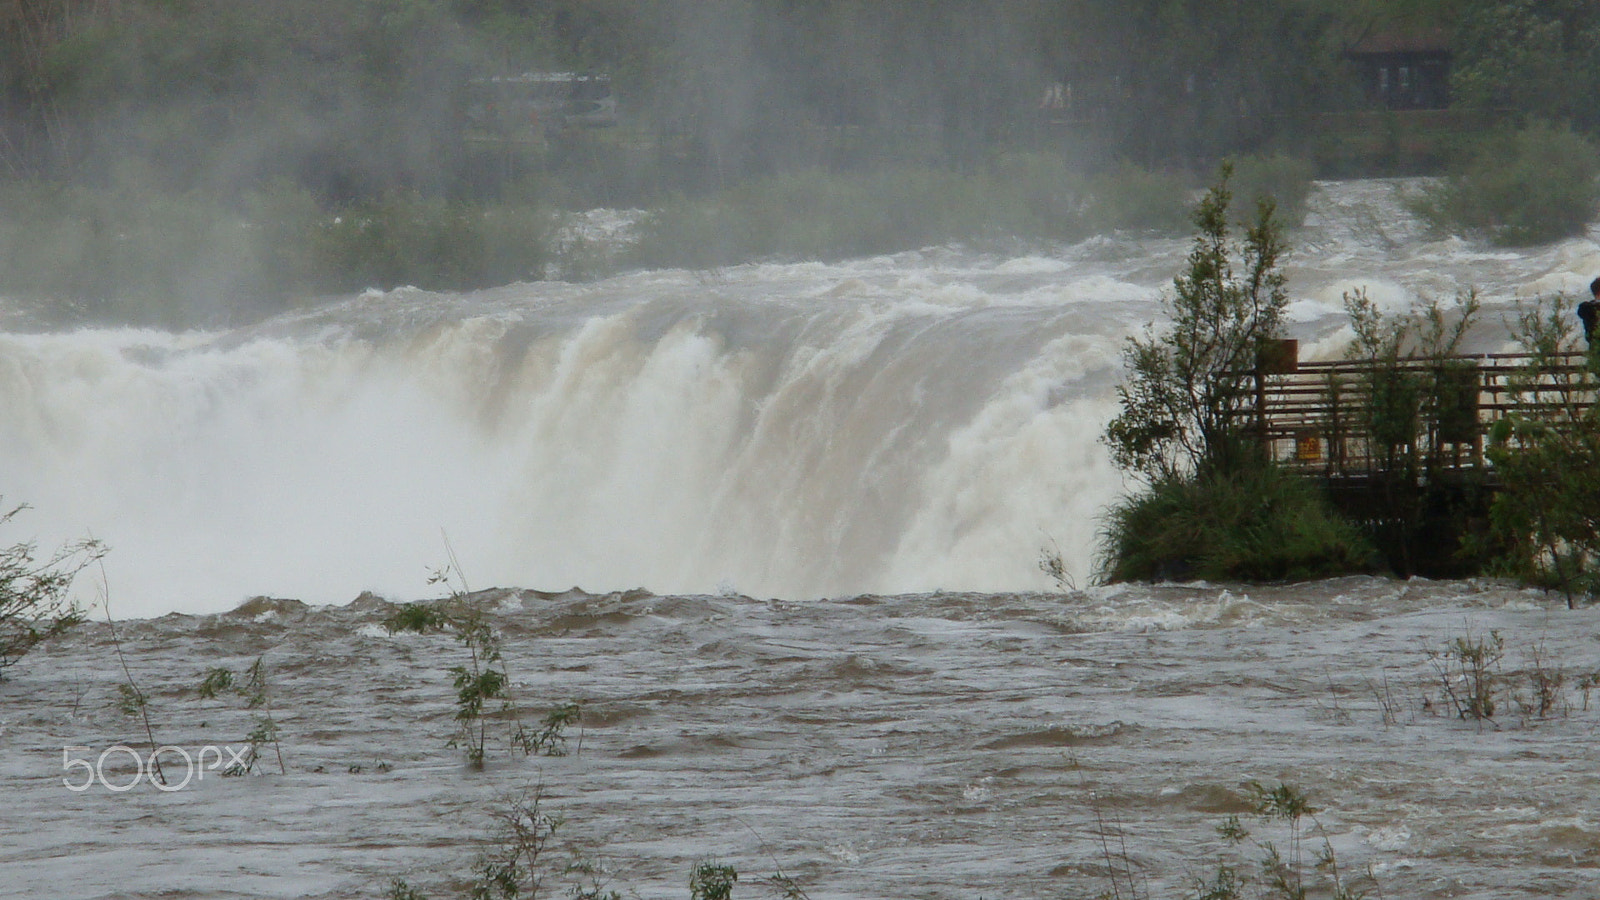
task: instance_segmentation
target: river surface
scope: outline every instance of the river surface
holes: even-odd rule
[[[811,898],[1185,897],[1222,862],[1255,879],[1266,841],[1293,857],[1290,823],[1255,820],[1249,784],[1293,786],[1319,811],[1300,823],[1302,871],[1327,848],[1354,889],[1387,898],[1600,897],[1600,710],[1597,612],[1502,584],[1351,579],[1272,587],[1185,585],[1089,588],[1098,512],[1125,489],[1097,438],[1114,405],[1123,338],[1154,319],[1189,242],[1121,236],[1009,254],[942,248],[863,260],[627,274],[589,284],[532,283],[463,295],[374,291],[232,332],[31,331],[18,304],[0,304],[0,490],[32,505],[0,540],[101,538],[112,552],[76,585],[97,620],[6,669],[0,698],[0,896],[70,898],[379,897],[397,876],[434,897],[459,896],[476,857],[495,846],[496,811],[533,796],[561,825],[549,846],[546,897],[583,888],[562,866],[575,852],[625,897],[685,897],[694,864],[715,859],[739,870],[736,898],[776,895],[762,879],[781,869]],[[1340,297],[1358,287],[1391,312],[1476,289],[1487,303],[1475,347],[1499,349],[1513,303],[1561,291],[1575,298],[1600,270],[1600,234],[1516,253],[1427,236],[1405,213],[1391,181],[1320,184],[1288,264],[1291,330],[1306,357],[1337,357],[1347,336]],[[562,756],[511,754],[499,722],[482,772],[461,764],[450,669],[469,660],[449,635],[389,635],[380,625],[396,601],[439,596],[427,576],[450,561],[492,606],[519,716],[532,723],[565,701],[583,704]],[[252,777],[219,778],[220,754],[239,752],[262,711],[195,691],[214,667],[242,671],[260,658],[284,761],[269,747]],[[1460,715],[1472,679],[1451,666],[1459,648],[1500,647],[1480,678],[1495,715]],[[132,756],[156,748],[180,791],[138,783]],[[120,709],[129,677],[147,697],[151,729]],[[1081,591],[1059,592],[1038,561],[1055,551]],[[1233,814],[1254,836],[1232,847],[1215,830]],[[126,673],[104,616],[117,616]]]
[[[710,858],[739,871],[734,897],[778,896],[762,879],[782,870],[811,898],[1056,898],[1193,896],[1192,881],[1226,861],[1258,881],[1259,847],[1226,845],[1215,830],[1229,815],[1288,853],[1288,825],[1253,818],[1248,782],[1295,787],[1319,810],[1305,825],[1306,863],[1325,838],[1352,887],[1386,898],[1568,898],[1600,896],[1600,700],[1581,686],[1600,667],[1599,612],[1500,584],[1353,578],[1271,588],[1170,585],[1056,594],[905,594],[791,602],[740,597],[486,591],[521,716],[533,723],[562,701],[583,704],[562,756],[512,754],[497,723],[480,772],[445,745],[456,727],[449,667],[467,664],[465,651],[447,635],[390,635],[378,625],[394,607],[371,596],[338,608],[256,600],[236,612],[124,622],[118,630],[134,681],[147,694],[153,736],[214,768],[187,767],[177,749],[162,755],[173,793],[130,782],[139,776],[122,744],[149,754],[142,724],[117,709],[123,675],[104,623],[28,655],[0,686],[0,896],[68,898],[381,897],[396,876],[433,897],[457,896],[478,855],[496,844],[496,811],[538,792],[543,814],[560,818],[543,897],[564,897],[581,884],[561,871],[576,851],[625,897],[687,898],[690,868]],[[195,689],[214,666],[240,671],[262,657],[287,775],[268,748],[256,776],[219,778],[206,746],[242,747],[254,715],[238,697],[200,698]],[[1487,645],[1497,633],[1504,647],[1491,672],[1492,719],[1461,718],[1442,686],[1452,641]],[[1565,678],[1541,715],[1532,673]],[[100,766],[104,780],[73,792],[87,778],[77,758]]]

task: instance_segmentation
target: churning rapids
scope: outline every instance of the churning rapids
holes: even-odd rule
[[[1059,551],[1079,584],[1088,581],[1098,511],[1123,489],[1097,438],[1112,410],[1123,336],[1157,316],[1156,301],[1182,265],[1189,241],[1100,238],[1047,254],[1008,258],[937,249],[839,264],[751,265],[718,273],[646,272],[583,285],[533,283],[459,296],[400,289],[222,334],[122,330],[0,334],[0,490],[34,507],[20,522],[45,545],[91,533],[113,548],[108,566],[115,605],[123,616],[222,611],[255,594],[344,603],[361,591],[414,597],[453,544],[473,585],[741,594],[799,599],[871,592],[1048,589],[1040,551]],[[1427,242],[1399,208],[1389,182],[1323,184],[1289,266],[1294,330],[1309,353],[1338,354],[1343,292],[1360,285],[1391,310],[1476,287],[1489,303],[1488,321],[1516,296],[1583,289],[1600,268],[1600,245],[1579,239],[1531,253],[1488,252],[1459,241]]]
[[[525,284],[466,295],[379,291],[229,333],[30,332],[17,305],[0,308],[0,490],[33,506],[16,523],[44,547],[92,533],[112,551],[80,588],[109,595],[133,678],[147,694],[156,741],[187,750],[242,743],[251,713],[194,693],[208,668],[265,661],[288,774],[195,781],[178,791],[67,789],[64,749],[93,761],[116,744],[149,750],[142,725],[117,709],[121,671],[102,622],[28,655],[0,683],[0,895],[22,897],[373,897],[400,875],[440,896],[489,834],[498,797],[542,785],[545,808],[626,896],[684,897],[690,865],[711,856],[740,869],[735,896],[760,896],[759,877],[781,865],[814,898],[997,898],[1177,896],[1227,856],[1213,826],[1245,808],[1245,782],[1292,783],[1308,793],[1345,872],[1369,870],[1384,898],[1600,897],[1600,695],[1591,703],[1583,676],[1600,670],[1595,613],[1502,585],[1350,579],[1268,589],[1165,585],[1052,593],[1039,556],[1058,549],[1079,584],[1087,584],[1098,511],[1123,489],[1097,438],[1112,408],[1123,336],[1153,318],[1189,242],[1111,237],[1018,257],[944,248],[836,264],[750,265],[715,273],[645,272],[588,284]],[[1492,324],[1519,298],[1581,290],[1600,270],[1600,234],[1522,253],[1425,238],[1386,181],[1321,184],[1289,264],[1292,330],[1306,355],[1336,356],[1345,337],[1341,294],[1359,286],[1392,311],[1475,287],[1486,301],[1485,348],[1504,341]],[[448,560],[447,539],[471,584],[529,587],[491,593],[517,697],[533,720],[558,701],[582,701],[583,725],[567,757],[514,757],[491,745],[487,770],[468,771],[449,748],[459,647],[445,636],[390,636],[377,626],[396,601],[431,595],[425,576]],[[1495,719],[1478,727],[1457,717],[1441,687],[1439,652],[1498,632],[1505,642]],[[1538,715],[1529,672],[1560,666],[1559,702]],[[120,751],[104,763],[114,785],[138,774]]]
[[[740,871],[735,898],[774,896],[759,880],[781,866],[814,900],[1092,898],[1132,871],[1139,897],[1192,897],[1189,880],[1232,858],[1214,830],[1229,813],[1287,849],[1284,830],[1247,816],[1245,782],[1291,783],[1310,797],[1346,875],[1370,869],[1383,898],[1600,897],[1600,698],[1578,689],[1580,674],[1600,670],[1595,608],[1570,613],[1534,593],[1468,583],[1398,583],[1366,578],[1247,590],[1193,585],[1104,589],[1068,594],[921,594],[794,602],[739,597],[493,593],[515,693],[533,722],[559,701],[582,701],[583,720],[560,757],[512,755],[496,737],[484,772],[471,772],[445,744],[455,727],[449,667],[466,664],[465,651],[445,635],[389,635],[378,625],[392,607],[370,596],[339,608],[257,600],[233,613],[135,620],[118,629],[135,679],[148,696],[155,739],[197,757],[210,745],[241,749],[252,715],[238,699],[200,700],[195,689],[212,666],[241,670],[263,654],[288,775],[268,748],[261,776],[222,779],[194,764],[191,783],[168,794],[132,781],[139,776],[122,744],[149,754],[141,724],[116,709],[121,674],[104,623],[27,656],[0,686],[0,895],[19,898],[379,898],[397,875],[436,898],[464,895],[446,882],[469,874],[506,796],[543,789],[542,812],[566,819],[558,834],[604,868],[623,897],[686,898],[690,867],[710,856]],[[1561,705],[1542,719],[1503,693],[1495,719],[1479,728],[1449,711],[1428,652],[1498,631],[1505,642],[1504,681],[1530,708],[1533,655],[1567,670]],[[161,758],[171,784],[181,784],[192,771],[174,749]],[[83,792],[84,763],[66,769],[63,747],[103,776]],[[571,882],[552,879],[542,897],[567,897]]]

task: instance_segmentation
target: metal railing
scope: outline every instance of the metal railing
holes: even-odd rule
[[[1542,362],[1529,354],[1485,354],[1386,361],[1299,362],[1291,358],[1277,365],[1278,371],[1242,375],[1250,389],[1248,402],[1237,413],[1241,426],[1255,434],[1274,459],[1300,470],[1335,477],[1370,476],[1405,464],[1431,470],[1485,468],[1484,445],[1494,422],[1512,414],[1544,421],[1558,428],[1574,427],[1597,401],[1600,385],[1582,352],[1569,352]]]

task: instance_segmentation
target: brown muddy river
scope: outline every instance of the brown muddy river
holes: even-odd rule
[[[118,709],[122,675],[105,624],[92,625],[23,659],[0,685],[0,896],[70,898],[383,897],[396,876],[432,897],[459,897],[509,798],[540,796],[541,812],[559,820],[540,897],[569,897],[589,883],[563,869],[577,853],[622,897],[688,898],[690,869],[710,859],[738,870],[734,898],[780,896],[764,879],[781,869],[810,898],[1187,897],[1225,861],[1250,880],[1243,896],[1263,896],[1260,841],[1291,852],[1289,823],[1255,819],[1248,784],[1291,785],[1319,811],[1302,821],[1301,870],[1307,885],[1327,885],[1312,857],[1330,847],[1351,888],[1386,898],[1600,897],[1600,774],[1596,766],[1600,692],[1590,698],[1583,676],[1600,670],[1597,612],[1499,584],[1360,579],[1277,587],[1169,586],[1097,589],[1068,595],[947,593],[786,602],[731,596],[489,592],[521,716],[531,723],[565,700],[582,703],[582,724],[566,730],[566,756],[512,754],[497,722],[480,772],[445,745],[455,729],[450,667],[466,663],[464,649],[447,635],[389,635],[378,625],[393,607],[370,597],[340,608],[257,602],[232,613],[130,621],[118,628],[129,667],[143,691],[169,782],[197,776],[169,793],[140,780],[131,752],[150,753],[141,722]],[[215,666],[241,671],[262,656],[287,775],[268,748],[253,777],[219,778],[219,754],[240,751],[254,715],[237,696],[201,699],[195,688]],[[1483,680],[1495,714],[1485,721],[1457,715],[1474,679],[1457,671],[1453,641],[1490,648],[1504,644]],[[1237,814],[1253,840],[1231,846],[1216,829]]]

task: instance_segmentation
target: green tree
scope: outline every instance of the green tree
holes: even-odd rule
[[[1235,469],[1252,461],[1240,435],[1240,417],[1252,392],[1249,376],[1268,341],[1277,336],[1286,302],[1285,279],[1277,264],[1286,247],[1269,197],[1261,200],[1241,242],[1231,237],[1229,216],[1231,168],[1225,166],[1219,180],[1198,204],[1193,218],[1198,230],[1183,274],[1178,276],[1164,305],[1173,322],[1168,330],[1130,338],[1124,355],[1130,376],[1117,390],[1123,411],[1107,427],[1106,438],[1118,466],[1151,481]]]
[[[1477,316],[1481,304],[1473,291],[1462,295],[1453,309],[1432,302],[1419,312],[1385,317],[1362,290],[1345,295],[1345,306],[1356,338],[1346,350],[1346,359],[1359,364],[1360,374],[1330,385],[1348,409],[1346,425],[1363,437],[1372,493],[1361,506],[1360,521],[1397,574],[1464,575],[1477,571],[1484,559],[1464,551],[1460,537],[1472,517],[1481,516],[1487,490],[1475,471],[1459,467],[1460,455],[1479,440],[1480,375],[1474,361],[1460,359],[1462,345]]]
[[[1168,330],[1130,338],[1125,355],[1129,378],[1117,389],[1123,410],[1109,423],[1105,437],[1117,465],[1146,482],[1144,490],[1113,505],[1106,515],[1099,577],[1107,581],[1180,577],[1261,580],[1314,577],[1370,568],[1371,551],[1354,527],[1334,514],[1314,485],[1274,465],[1249,433],[1247,406],[1263,349],[1278,332],[1287,297],[1278,261],[1285,248],[1268,198],[1260,202],[1241,242],[1230,237],[1228,167],[1198,206],[1194,218],[1198,230],[1185,272],[1178,277],[1166,306],[1173,323]]]
[[[1571,342],[1570,306],[1559,296],[1520,313],[1515,335],[1533,357],[1523,375],[1512,382],[1513,399],[1526,404],[1529,411],[1511,413],[1495,424],[1487,454],[1502,484],[1491,511],[1494,536],[1503,551],[1503,563],[1510,574],[1563,592],[1570,607],[1579,595],[1600,595],[1600,407],[1593,404],[1594,389],[1600,381],[1600,353],[1592,349],[1577,367],[1568,348]]]
[[[1457,102],[1467,106],[1504,109],[1569,124],[1591,132],[1600,127],[1600,112],[1595,109],[1594,97],[1600,90],[1600,7],[1589,0],[1466,0],[1462,5],[1455,39],[1457,61],[1451,79]]]

